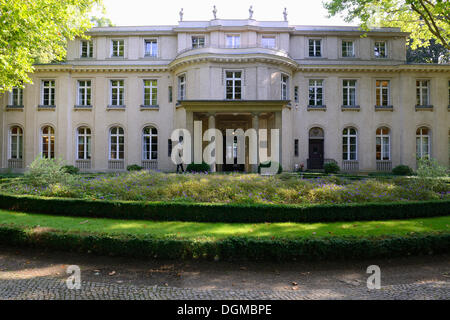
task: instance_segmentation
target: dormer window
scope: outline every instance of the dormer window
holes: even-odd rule
[[[319,39],[310,39],[309,42],[309,57],[321,57],[321,40]]]
[[[375,58],[387,58],[387,46],[385,41],[376,41],[374,47],[374,54]]]
[[[91,41],[87,41],[81,41],[81,45],[80,56],[82,58],[92,58],[93,56],[93,42]]]
[[[265,48],[275,48],[276,46],[276,41],[275,37],[262,37],[261,42],[262,47]]]
[[[145,40],[145,44],[144,42],[145,48],[145,56],[148,57],[157,57],[158,55],[158,44],[156,39],[152,39],[150,40]]]
[[[342,41],[342,57],[355,57],[354,42],[352,41],[351,41],[346,40]]]
[[[205,37],[203,36],[192,36],[192,49],[201,48],[205,47]]]
[[[226,38],[226,47],[229,48],[239,48],[240,46],[240,35],[227,35]]]
[[[124,40],[112,40],[111,43],[111,57],[124,57]]]

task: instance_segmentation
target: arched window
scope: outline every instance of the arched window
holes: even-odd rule
[[[390,129],[386,127],[381,127],[376,130],[376,160],[391,160],[390,149]]]
[[[55,158],[55,132],[52,126],[46,126],[42,128],[41,135],[41,149],[42,155],[44,158],[48,158],[52,159]]]
[[[124,132],[123,128],[119,127],[113,127],[110,129],[109,150],[109,159],[112,160],[123,160],[124,158]]]
[[[79,127],[77,130],[77,160],[90,160],[91,158],[91,132],[90,128],[86,127]]]
[[[143,160],[156,160],[158,157],[158,142],[157,129],[153,127],[148,126],[143,129]]]
[[[350,127],[343,129],[343,160],[357,160],[357,130],[354,128]]]
[[[431,143],[430,138],[430,129],[426,127],[421,127],[417,129],[416,134],[416,154],[417,158],[429,158],[430,156]]]
[[[23,129],[18,126],[14,126],[10,128],[9,142],[10,150],[9,159],[22,159],[23,155]]]

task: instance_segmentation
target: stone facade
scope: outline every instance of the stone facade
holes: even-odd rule
[[[444,165],[449,166],[450,112],[450,65],[406,65],[405,45],[408,34],[392,28],[372,29],[365,38],[356,27],[310,27],[289,25],[287,21],[272,22],[215,19],[210,21],[182,21],[173,26],[93,28],[89,33],[90,40],[77,39],[68,43],[67,63],[36,65],[36,71],[32,76],[33,84],[2,96],[0,114],[0,168],[22,170],[40,154],[61,158],[85,170],[100,171],[121,170],[132,164],[172,172],[175,168],[170,156],[172,130],[183,127],[193,132],[195,120],[202,121],[203,130],[212,127],[220,129],[280,129],[280,157],[284,170],[294,170],[303,164],[305,168],[320,169],[325,162],[336,161],[345,171],[387,171],[400,163],[416,168],[416,157],[430,155]],[[247,157],[245,166],[215,166],[217,170],[252,170]]]

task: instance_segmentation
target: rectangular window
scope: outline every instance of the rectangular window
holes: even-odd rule
[[[111,57],[124,57],[124,40],[112,40],[111,43]]]
[[[311,79],[313,80],[309,80],[309,100],[308,105],[313,106],[320,106],[324,105],[323,100],[323,80],[319,80]]]
[[[93,42],[91,41],[87,41],[81,41],[81,55],[80,53],[81,58],[92,58],[93,56]]]
[[[111,90],[110,93],[110,105],[113,106],[124,106],[124,80],[111,80],[110,83]]]
[[[158,55],[158,44],[156,39],[151,39],[153,40],[145,40],[144,44],[145,48],[145,54],[144,52],[145,57],[157,57]]]
[[[416,104],[420,106],[425,106],[430,104],[429,101],[429,81],[427,80],[417,80],[416,83]]]
[[[11,92],[10,95],[10,99],[9,104],[13,106],[23,106],[23,90],[22,88],[14,87]]]
[[[172,153],[172,140],[170,139],[168,139],[168,157],[171,157]]]
[[[143,80],[144,86],[144,105],[147,106],[153,106],[157,105],[157,80]]]
[[[297,157],[299,156],[299,141],[298,139],[294,139],[294,156]]]
[[[299,88],[300,87],[296,86],[294,88],[294,100],[297,104],[299,101],[299,91],[298,93]]]
[[[343,80],[343,105],[346,106],[355,106],[356,104],[356,80]]]
[[[45,106],[54,106],[55,104],[55,81],[53,80],[43,80],[42,83],[41,104]]]
[[[374,51],[374,56],[377,58],[386,58],[387,56],[387,49],[386,42],[384,41],[377,41],[375,42]]]
[[[78,92],[77,105],[84,106],[91,106],[91,81],[89,80],[82,80],[78,81]]]
[[[276,41],[275,37],[262,37],[261,42],[262,47],[265,48],[275,48],[276,46]]]
[[[376,83],[376,105],[379,106],[386,106],[390,105],[390,81],[388,80],[377,80]]]
[[[352,41],[342,41],[342,57],[353,57],[355,56],[354,47],[354,42]]]
[[[226,99],[233,100],[238,100],[242,99],[242,72],[240,71],[226,71]]]
[[[186,97],[186,76],[184,75],[180,75],[178,78],[178,99],[180,100],[184,100]]]
[[[312,57],[321,57],[321,40],[314,39],[310,39],[309,42],[309,56]]]
[[[239,48],[240,46],[240,35],[227,35],[226,38],[226,47],[229,48]]]
[[[281,100],[288,100],[289,98],[289,93],[288,86],[289,78],[287,75],[283,74],[281,76]]]
[[[205,47],[205,37],[203,36],[192,36],[192,49],[201,48]]]
[[[171,103],[172,103],[173,99],[173,91],[172,86],[169,86],[168,89],[168,102]]]

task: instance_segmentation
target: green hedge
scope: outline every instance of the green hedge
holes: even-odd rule
[[[56,198],[47,198],[32,196],[19,196],[0,194],[0,209],[55,215],[106,218],[163,221],[221,222],[239,222],[246,223],[269,222],[322,222],[345,221],[385,220],[440,216],[450,215],[450,201],[395,202],[387,203],[340,204],[312,205],[305,206],[291,205],[235,204],[212,204],[168,202],[110,201],[99,201],[78,199]]]
[[[145,258],[172,259],[216,259],[232,261],[248,260],[253,261],[276,261],[342,259],[362,259],[427,254],[433,253],[438,254],[450,252],[450,233],[434,233],[410,235],[405,237],[393,236],[387,236],[375,238],[347,237],[314,238],[302,239],[283,239],[263,240],[255,238],[228,238],[216,241],[201,241],[177,239],[161,239],[149,237],[123,236],[116,236],[97,234],[66,233],[55,231],[35,231],[19,227],[0,225],[0,244],[16,246],[25,246],[66,251],[89,252],[96,254]]]

